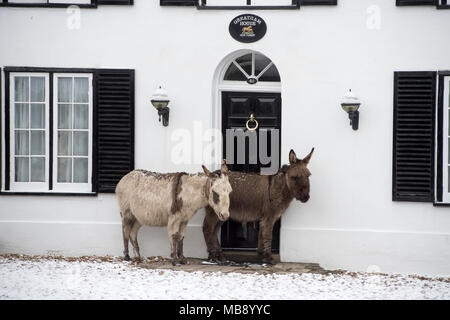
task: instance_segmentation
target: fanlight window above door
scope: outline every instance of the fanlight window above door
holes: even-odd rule
[[[224,80],[233,81],[245,81],[250,84],[255,84],[259,82],[279,82],[281,81],[279,73],[274,63],[270,59],[263,55],[258,53],[252,52],[239,57],[232,61],[224,76]]]

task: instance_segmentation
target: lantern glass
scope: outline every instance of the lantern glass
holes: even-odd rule
[[[164,108],[168,106],[169,102],[168,100],[151,100],[152,105],[157,109],[159,110]]]
[[[354,112],[358,110],[360,106],[360,103],[348,104],[349,103],[344,103],[340,105],[342,106],[342,107],[347,113],[351,112]]]

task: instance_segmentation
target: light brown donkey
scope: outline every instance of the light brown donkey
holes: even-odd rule
[[[228,168],[223,164],[221,169],[212,173],[203,165],[204,174],[171,173],[167,174],[156,173],[143,170],[135,170],[129,173],[121,179],[116,188],[122,221],[125,260],[129,260],[128,243],[130,239],[134,249],[135,258],[140,259],[139,246],[137,240],[137,233],[142,225],[155,226],[168,226],[168,230],[171,249],[172,264],[186,263],[183,253],[183,242],[185,230],[188,222],[199,209],[209,205],[216,214],[219,220],[224,221],[229,218],[229,195],[232,189],[228,179]]]

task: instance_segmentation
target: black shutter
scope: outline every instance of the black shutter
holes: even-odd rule
[[[97,4],[102,5],[133,5],[134,0],[97,0]]]
[[[94,149],[97,151],[93,169],[95,178],[93,185],[94,191],[101,192],[110,193],[115,191],[115,186],[124,175],[134,169],[134,70],[105,70],[99,69],[96,73],[95,89],[96,93],[96,118],[94,121],[97,125]]]
[[[160,0],[160,5],[163,6],[196,6],[194,5],[198,2],[195,0]]]
[[[424,5],[436,5],[438,4],[438,0],[396,0],[396,5],[399,6],[407,6]]]
[[[435,125],[436,79],[436,72],[396,72],[394,76],[394,121],[393,144],[393,201],[411,201],[434,202],[434,147]]]
[[[337,5],[337,0],[299,0],[301,6],[304,5]]]

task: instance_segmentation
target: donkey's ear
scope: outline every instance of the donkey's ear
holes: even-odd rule
[[[222,162],[221,169],[221,173],[224,174],[228,174],[228,168],[226,164],[226,160],[224,159]]]
[[[308,165],[313,154],[314,150],[314,149],[313,147],[309,155],[308,155],[302,160],[302,164],[303,163],[306,165]]]
[[[206,175],[210,175],[211,173],[203,164],[202,166],[203,170]]]
[[[289,161],[291,165],[295,164],[297,162],[297,158],[295,153],[294,150],[291,149],[289,155]]]

